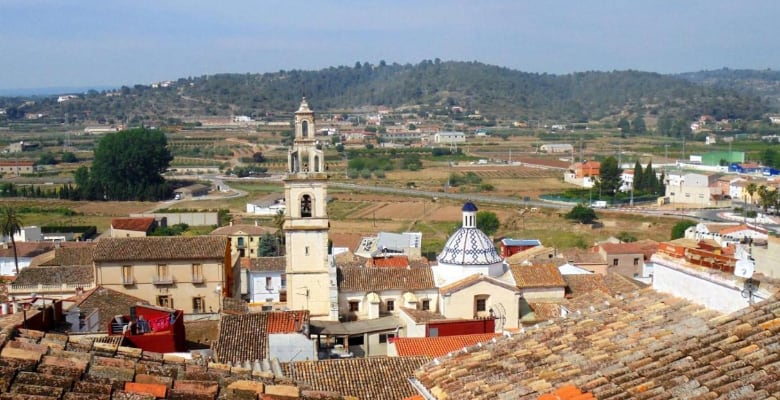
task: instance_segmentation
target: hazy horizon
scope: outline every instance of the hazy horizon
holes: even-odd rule
[[[213,2],[174,0],[151,3],[122,0],[107,2],[84,0],[76,3],[51,0],[5,0],[0,3],[0,49],[6,62],[0,65],[0,91],[54,88],[118,87],[220,73],[263,73],[284,70],[315,70],[358,62],[414,64],[426,59],[482,62],[525,72],[559,74],[587,71],[635,70],[668,74],[722,69],[778,69],[780,62],[780,26],[775,20],[780,11],[780,2],[757,0],[735,3],[724,0],[621,2],[551,0],[547,2],[500,0],[478,3],[458,0],[449,2],[400,0],[390,3],[375,1],[356,2],[317,1],[304,4],[281,1],[258,2],[238,0],[215,7]]]

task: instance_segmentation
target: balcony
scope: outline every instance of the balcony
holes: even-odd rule
[[[203,275],[201,274],[193,274],[192,277],[192,283],[198,284],[206,282],[205,281],[205,279]]]
[[[135,283],[135,281],[133,277],[131,276],[128,277],[126,276],[122,278],[122,284],[127,286],[128,285],[134,285]]]
[[[153,277],[153,284],[158,285],[169,285],[174,283],[174,279],[171,275],[163,276],[158,276],[160,275]]]

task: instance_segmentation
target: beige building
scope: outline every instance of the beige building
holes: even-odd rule
[[[20,160],[18,161],[0,161],[0,174],[13,174],[17,175],[24,174],[32,174],[35,170],[34,164],[32,161],[24,160]]]
[[[98,241],[93,255],[95,280],[98,285],[139,298],[162,307],[180,309],[187,313],[219,312],[222,297],[232,297],[236,290],[234,279],[237,275],[233,261],[235,257],[231,253],[231,248],[226,237],[197,236],[189,237],[105,238]]]
[[[339,313],[343,320],[352,320],[375,319],[382,316],[397,315],[402,308],[427,311],[435,311],[437,307],[438,290],[435,286],[432,272],[430,267],[392,268],[360,267],[340,267],[339,272]]]
[[[284,226],[286,253],[287,257],[286,272],[288,294],[287,298],[288,308],[292,310],[309,310],[312,319],[323,319],[336,320],[338,316],[338,294],[335,263],[331,262],[328,252],[329,222],[326,205],[328,177],[325,168],[323,151],[317,148],[315,137],[314,115],[304,98],[295,114],[295,137],[288,153],[288,171],[284,179],[286,208]]]
[[[226,236],[228,237],[232,248],[236,250],[240,257],[245,257],[254,259],[259,257],[259,252],[260,238],[267,233],[274,233],[275,229],[262,226],[246,224],[234,224],[231,222],[229,226],[225,226],[217,228],[209,234],[211,235]]]
[[[496,317],[495,329],[498,333],[505,329],[519,328],[519,306],[521,292],[517,287],[494,278],[480,274],[475,274],[461,280],[439,288],[440,300],[439,312],[449,319],[474,319]]]
[[[609,272],[615,272],[626,277],[634,279],[644,277],[643,274],[645,263],[658,250],[658,243],[651,240],[644,240],[639,242],[627,243],[601,243],[598,247],[599,253],[607,263]]]
[[[141,217],[139,218],[116,218],[111,221],[110,237],[114,238],[131,237],[145,237],[154,230],[157,225],[155,218],[149,217]]]

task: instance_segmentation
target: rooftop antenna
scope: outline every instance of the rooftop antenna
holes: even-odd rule
[[[744,286],[741,294],[743,298],[747,298],[750,305],[755,304],[754,295],[757,290],[760,283],[759,281],[752,279],[755,268],[755,261],[751,254],[750,247],[746,250],[744,246],[739,246],[736,255],[737,259],[734,271],[734,275],[738,277],[745,278]],[[748,246],[752,245],[752,240],[748,240]]]

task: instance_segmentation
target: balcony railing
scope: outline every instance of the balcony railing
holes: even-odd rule
[[[122,284],[125,285],[131,285],[135,284],[135,281],[133,277],[131,276],[129,277],[123,277],[122,280]]]
[[[10,294],[37,293],[39,294],[65,292],[75,292],[78,288],[82,288],[85,291],[93,289],[96,285],[93,283],[88,283],[84,284],[72,284],[50,285],[39,284],[21,285],[7,285],[9,295]]]
[[[153,284],[160,285],[166,285],[173,284],[174,280],[173,276],[169,275],[165,276],[155,276],[153,279]]]
[[[205,281],[205,279],[203,275],[201,274],[193,274],[192,277],[192,282],[195,283],[204,283]]]

